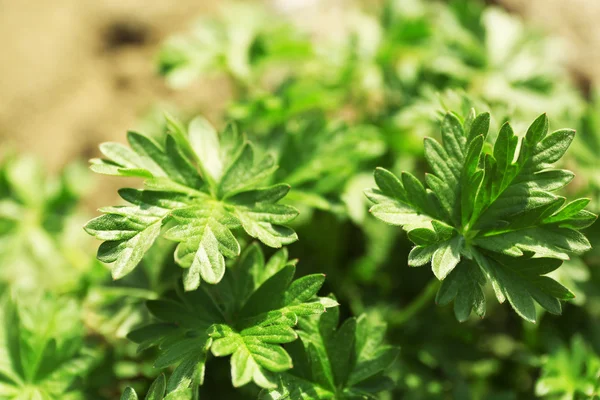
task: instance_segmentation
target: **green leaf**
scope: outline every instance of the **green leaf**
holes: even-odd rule
[[[337,309],[333,309],[324,314],[300,320],[300,335],[302,346],[290,347],[295,368],[278,376],[277,388],[263,392],[261,398],[270,399],[325,399],[334,398],[336,393],[344,394],[342,398],[351,398],[356,395],[362,398],[374,398],[380,389],[364,384],[371,379],[380,376],[387,371],[398,355],[398,349],[383,344],[386,327],[384,322],[364,316],[348,319],[338,327],[339,317]]]
[[[564,344],[554,346],[551,353],[544,356],[542,360],[541,374],[535,385],[535,394],[540,397],[584,398],[594,396],[598,379],[597,372],[600,368],[600,359],[590,346],[579,334],[572,336],[570,346]]]
[[[513,164],[516,150],[518,145],[518,138],[514,133],[510,124],[506,123],[502,126],[493,149],[493,154],[496,164],[494,181],[492,188],[492,193],[496,194],[505,190],[508,185],[514,177],[517,172],[517,167]]]
[[[138,400],[138,397],[134,389],[130,387],[127,387],[124,391],[120,399],[123,400]]]
[[[292,359],[283,348],[276,345],[290,342],[297,338],[296,334],[286,335],[279,332],[284,327],[271,327],[270,331],[258,333],[256,328],[243,330],[240,334],[233,332],[228,326],[214,325],[210,334],[213,339],[211,350],[214,355],[219,357],[231,355],[232,384],[236,387],[242,386],[252,381],[263,387],[275,387],[274,375],[266,371],[277,372],[282,372],[292,368]]]
[[[268,155],[256,160],[255,150],[251,144],[247,142],[243,145],[241,150],[236,158],[232,162],[220,181],[218,192],[221,197],[226,196],[231,196],[243,191],[244,189],[253,187],[271,175],[278,168],[273,157]]]
[[[165,394],[166,382],[165,374],[160,374],[158,378],[151,385],[145,398],[145,400],[190,400],[193,398],[191,389],[187,388],[181,388],[173,391],[169,391],[168,394]],[[137,400],[138,398],[137,394],[133,388],[127,387],[124,391],[121,397],[121,400]]]
[[[445,305],[454,300],[454,310],[457,320],[461,322],[466,321],[472,310],[482,318],[485,314],[485,298],[483,290],[486,280],[484,275],[477,264],[469,260],[462,260],[457,266],[443,282],[436,296],[436,303],[440,305]]]
[[[2,292],[19,289],[27,293],[44,291],[65,293],[79,290],[82,282],[87,281],[90,270],[98,264],[90,256],[93,246],[88,240],[87,235],[78,235],[81,231],[81,198],[90,194],[95,182],[84,166],[78,163],[67,164],[59,173],[51,174],[37,158],[30,156],[13,154],[9,152],[0,157],[0,264],[0,284]]]
[[[560,300],[569,300],[575,296],[567,289],[551,278],[545,275],[555,270],[562,264],[561,260],[544,258],[534,259],[523,257],[515,259],[495,255],[487,258],[494,259],[489,263],[495,266],[497,279],[503,287],[507,298],[517,313],[531,322],[536,322],[536,312],[533,302],[535,301],[552,314],[560,314],[562,310]]]
[[[85,390],[81,381],[81,377],[88,377],[94,366],[101,359],[100,354],[84,346],[84,330],[81,311],[75,299],[64,297],[58,298],[53,296],[37,294],[20,295],[17,300],[11,300],[12,294],[3,297],[0,312],[0,351],[2,358],[0,365],[2,380],[0,387],[0,397],[10,399],[27,399],[35,393],[43,394],[49,398],[73,398],[85,396]]]
[[[166,380],[164,374],[161,374],[152,384],[149,389],[148,393],[145,398],[145,400],[162,400],[166,389]]]
[[[232,230],[241,227],[249,235],[272,247],[278,248],[298,240],[296,233],[285,225],[297,216],[298,212],[293,207],[277,204],[289,191],[289,186],[282,184],[264,187],[260,186],[275,172],[276,166],[271,156],[257,156],[255,148],[232,128],[220,135],[205,119],[198,117],[191,122],[188,134],[174,119],[167,119],[167,125],[173,136],[166,134],[163,138],[166,146],[141,134],[130,132],[127,137],[131,148],[117,144],[105,144],[100,147],[109,160],[92,161],[96,172],[147,178],[144,190],[124,189],[119,191],[122,198],[132,205],[101,208],[105,214],[90,221],[85,228],[89,234],[105,241],[99,248],[98,257],[103,262],[112,263],[113,278],[119,279],[131,272],[140,262],[159,236],[179,243],[175,252],[175,260],[184,270],[184,286],[186,290],[196,289],[202,280],[215,285],[222,279],[225,269],[225,258],[233,258],[239,255],[240,245]]]
[[[432,268],[435,275],[439,280],[443,280],[454,268],[460,262],[460,253],[462,249],[462,237],[457,236],[452,239],[439,245],[439,246],[432,256]]]
[[[160,233],[161,225],[161,220],[157,220],[138,232],[131,238],[123,240],[112,240],[104,242],[99,248],[98,253],[98,259],[105,262],[114,263],[111,269],[113,278],[119,279],[131,272],[139,263],[145,254],[150,248]],[[101,232],[93,229],[94,224],[87,224],[86,231],[91,234],[97,236],[95,232]]]
[[[221,280],[225,271],[225,256],[232,258],[238,256],[240,252],[239,243],[229,229],[219,221],[229,217],[216,205],[211,208],[200,207],[191,207],[178,209],[172,212],[171,217],[178,223],[163,235],[167,239],[180,242],[175,251],[175,259],[182,267],[187,268],[184,283],[186,290],[193,290],[197,288],[200,282],[200,277],[208,283],[215,284]]]
[[[467,143],[472,143],[476,137],[481,135],[484,139],[487,135],[489,130],[490,124],[490,113],[482,113],[477,115],[476,115],[470,127],[468,136]],[[473,113],[475,113],[475,109],[471,109]]]
[[[166,385],[167,394],[187,388],[194,384],[202,384],[206,366],[207,355],[209,351],[216,357],[230,356],[232,383],[237,387],[253,382],[264,388],[275,388],[277,384],[277,374],[292,368],[292,360],[282,345],[295,341],[299,336],[294,328],[301,316],[319,315],[338,304],[318,297],[317,294],[324,282],[324,275],[309,275],[293,281],[294,263],[287,260],[287,253],[283,250],[277,253],[267,263],[258,245],[250,245],[235,264],[230,266],[219,284],[210,286],[204,285],[194,291],[179,290],[158,300],[148,302],[148,309],[158,321],[129,333],[129,338],[139,344],[140,351],[157,345],[158,355],[153,366],[157,368],[176,366]]]
[[[190,147],[193,149],[197,158],[199,167],[202,172],[202,176],[214,189],[220,180],[224,170],[224,163],[221,157],[218,134],[214,128],[207,120],[202,117],[197,117],[190,122],[188,131]]]
[[[408,231],[419,228],[426,228],[431,226],[431,221],[435,218],[425,213],[431,209],[429,203],[416,203],[422,196],[417,196],[414,201],[408,194],[402,182],[390,172],[382,168],[377,168],[375,172],[374,176],[379,188],[372,191],[366,191],[367,197],[376,203],[369,211],[377,218],[389,224],[401,226]],[[402,178],[409,182],[412,197],[415,192],[420,192],[419,185],[415,184],[412,176],[407,175]]]
[[[383,136],[375,126],[358,124],[348,125],[331,119],[325,112],[318,111],[285,122],[284,128],[277,126],[271,128],[267,145],[277,148],[280,167],[276,174],[279,180],[287,182],[294,187],[292,195],[301,192],[304,197],[299,199],[298,204],[312,206],[309,202],[324,209],[327,200],[338,203],[347,184],[362,168],[367,162],[380,156],[385,152],[386,148]],[[301,97],[306,97],[306,92],[289,99],[278,93],[275,100],[284,102],[297,100]],[[294,106],[286,106],[287,110]]]
[[[438,303],[446,304],[453,300],[457,319],[464,322],[473,311],[482,317],[485,313],[485,297],[482,289],[489,280],[499,301],[508,301],[520,316],[531,322],[536,321],[535,302],[553,314],[561,313],[560,301],[572,298],[571,293],[542,272],[531,272],[524,263],[552,263],[556,268],[573,254],[580,255],[591,249],[590,242],[580,230],[591,225],[596,219],[595,215],[583,209],[589,202],[584,198],[565,204],[565,199],[552,193],[568,184],[575,176],[570,171],[554,169],[552,164],[564,155],[574,136],[574,131],[566,129],[548,133],[548,118],[543,114],[532,123],[521,143],[509,123],[503,124],[490,153],[484,144],[490,118],[487,114],[471,117],[465,126],[453,113],[447,113],[442,122],[442,144],[431,138],[425,138],[425,157],[433,172],[425,176],[426,189],[411,175],[403,172],[401,181],[388,171],[376,168],[375,179],[378,188],[367,191],[367,197],[374,203],[370,212],[385,223],[401,226],[415,246],[408,255],[409,266],[420,266],[431,262],[435,277],[443,282],[438,295]]]
[[[423,246],[416,246],[412,248],[409,254],[408,261],[408,265],[415,267],[422,266],[429,263],[432,259],[433,256],[439,247],[438,243],[433,245]]]

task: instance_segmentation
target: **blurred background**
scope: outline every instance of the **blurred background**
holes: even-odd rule
[[[158,75],[155,60],[160,44],[172,34],[186,31],[198,17],[215,14],[223,2],[219,0],[89,1],[74,0],[36,1],[0,0],[0,152],[11,148],[40,155],[50,170],[57,170],[70,159],[95,155],[98,143],[109,140],[123,141],[125,131],[136,126],[140,117],[159,103],[173,103],[182,109],[201,110],[214,119],[226,104],[228,91],[218,79],[203,79],[178,90],[170,89]],[[600,24],[600,2],[591,0],[500,0],[499,4],[551,34],[564,39],[569,68],[583,86],[589,86],[589,80],[600,79]],[[313,24],[315,30],[335,30],[339,12],[350,0],[278,0],[271,2],[273,7],[292,15],[301,23]]]

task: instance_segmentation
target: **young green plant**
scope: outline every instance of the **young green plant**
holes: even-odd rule
[[[98,257],[102,262],[112,263],[112,274],[115,279],[121,278],[135,268],[159,235],[179,243],[175,252],[175,260],[184,270],[184,286],[186,290],[195,290],[203,279],[212,284],[219,283],[225,272],[225,257],[232,258],[240,255],[240,244],[232,231],[240,229],[269,246],[277,248],[297,240],[297,235],[292,229],[282,225],[296,218],[297,212],[293,207],[277,204],[291,189],[287,184],[261,185],[277,168],[273,157],[258,150],[231,126],[220,135],[205,119],[198,117],[192,121],[187,132],[181,125],[169,118],[168,124],[169,130],[159,142],[141,134],[128,132],[128,140],[131,148],[115,143],[104,143],[100,149],[108,159],[92,159],[92,170],[103,174],[145,178],[145,189],[121,189],[118,194],[131,205],[101,208],[103,215],[90,221],[85,228],[88,233],[104,241],[98,251]]]
[[[583,208],[589,203],[589,199],[579,199],[566,204],[566,198],[553,194],[573,180],[573,172],[552,167],[565,153],[575,134],[574,130],[562,129],[548,134],[548,120],[545,114],[540,116],[531,125],[521,141],[508,123],[503,125],[491,150],[485,149],[490,119],[489,114],[475,115],[474,110],[463,122],[453,113],[446,114],[441,125],[442,144],[431,138],[425,138],[425,157],[434,174],[426,174],[427,188],[409,172],[403,172],[400,179],[384,168],[375,170],[375,178],[378,188],[365,192],[374,204],[370,211],[377,218],[387,223],[401,226],[415,245],[409,255],[408,263],[412,266],[421,266],[430,262],[435,276],[443,282],[437,294],[437,302],[444,305],[453,300],[457,320],[466,321],[472,310],[483,318],[486,309],[483,287],[489,280],[500,303],[507,300],[521,317],[532,322],[537,321],[534,301],[553,314],[561,314],[561,300],[572,299],[573,293],[545,274],[557,269],[572,254],[581,254],[590,249],[590,243],[580,230],[594,223],[596,216]]]

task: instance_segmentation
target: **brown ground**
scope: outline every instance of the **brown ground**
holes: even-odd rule
[[[10,147],[41,155],[52,171],[74,157],[95,154],[98,142],[109,140],[123,140],[125,130],[135,125],[137,118],[159,100],[216,112],[224,102],[227,95],[219,85],[200,83],[182,92],[175,92],[167,88],[156,75],[153,62],[159,43],[171,33],[185,29],[199,15],[214,12],[221,0],[98,0],[0,0],[0,123],[0,152]],[[577,72],[588,77],[600,77],[600,27],[596,22],[600,19],[600,0],[500,0],[507,6],[539,25],[568,39],[570,43],[572,65]]]

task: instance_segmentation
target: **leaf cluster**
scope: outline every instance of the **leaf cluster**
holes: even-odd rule
[[[306,37],[286,23],[272,19],[272,15],[257,5],[238,4],[229,4],[216,18],[205,18],[197,22],[189,33],[172,37],[163,45],[158,58],[158,68],[169,84],[175,87],[181,87],[202,76],[223,73],[231,77],[240,88],[253,85],[255,81],[260,79],[265,65],[284,65],[312,54],[313,50],[310,42]]]
[[[553,168],[553,164],[563,156],[574,137],[573,130],[560,130],[549,133],[547,115],[542,115],[532,123],[521,141],[508,123],[503,125],[491,150],[484,149],[489,126],[489,114],[471,115],[464,122],[452,114],[447,114],[442,122],[442,144],[431,138],[425,139],[425,157],[433,173],[426,175],[427,188],[410,173],[404,171],[400,179],[385,169],[376,169],[375,178],[378,188],[367,192],[367,196],[375,204],[370,210],[375,217],[387,223],[401,226],[415,245],[409,254],[408,265],[419,266],[431,263],[435,276],[443,282],[437,296],[438,303],[446,304],[453,300],[455,313],[460,321],[467,319],[472,310],[482,318],[485,313],[484,284],[489,281],[499,302],[508,301],[519,315],[534,323],[536,319],[534,300],[550,313],[561,314],[560,301],[574,297],[570,291],[545,275],[559,267],[572,254],[581,254],[590,249],[590,243],[580,230],[591,225],[597,219],[594,214],[583,209],[590,201],[581,199],[566,203],[566,198],[553,194],[572,180],[573,175],[570,171]]]
[[[167,384],[167,393],[187,388],[193,383],[202,385],[208,353],[218,357],[231,356],[231,379],[234,387],[239,387],[254,381],[259,387],[274,388],[277,383],[277,373],[292,369],[292,358],[281,345],[296,340],[298,336],[294,328],[301,317],[324,313],[326,309],[338,305],[332,299],[315,297],[325,279],[323,274],[308,275],[293,281],[295,270],[295,261],[287,259],[287,250],[280,250],[266,262],[257,244],[250,246],[216,286],[203,286],[198,290],[190,292],[177,291],[160,299],[148,302],[148,308],[157,321],[130,332],[129,338],[140,345],[140,350],[155,346],[159,347],[159,355],[154,364],[156,368],[176,367]]]
[[[600,378],[597,373],[600,369],[600,359],[590,348],[581,336],[574,336],[571,341],[570,347],[563,345],[556,349],[544,359],[541,375],[536,384],[536,395],[551,399],[558,398],[593,398],[598,396],[600,388]]]
[[[81,221],[79,202],[91,189],[91,180],[84,166],[78,163],[68,164],[58,176],[51,176],[45,172],[44,167],[39,160],[32,156],[20,155],[9,155],[0,164],[0,262],[4,265],[0,270],[0,282],[22,290],[37,290],[41,287],[56,290],[70,290],[76,287],[82,278],[95,264],[88,254],[92,247],[79,233]]]
[[[94,364],[97,358],[91,350],[84,347],[83,338],[84,333],[79,319],[80,311],[76,302],[72,299],[45,297],[36,297],[15,301],[9,296],[4,296],[0,313],[1,330],[0,335],[0,396],[4,399],[47,399],[51,400],[68,399],[85,399],[82,387],[81,377],[86,375]]]
[[[283,225],[297,216],[295,208],[277,203],[289,192],[289,186],[284,184],[263,186],[263,181],[271,175],[277,167],[272,156],[257,149],[232,127],[220,134],[204,119],[199,117],[192,121],[187,132],[177,122],[170,120],[170,131],[165,135],[163,144],[143,135],[133,132],[128,133],[129,147],[116,143],[104,143],[100,149],[108,159],[92,159],[92,169],[99,173],[120,176],[145,178],[145,189],[121,189],[118,194],[131,205],[102,208],[105,214],[88,222],[86,231],[104,242],[99,248],[98,257],[102,262],[112,263],[112,274],[115,279],[123,277],[136,267],[159,236],[178,243],[175,253],[175,260],[184,270],[184,285],[186,290],[195,290],[203,280],[213,284],[221,280],[225,271],[225,257],[232,258],[240,255],[240,244],[233,232],[241,230],[271,247],[280,247],[298,240],[293,230]]]
[[[278,389],[263,392],[262,399],[288,399],[293,400],[316,399],[342,399],[375,398],[378,392],[392,388],[395,383],[385,374],[398,355],[398,348],[383,344],[387,324],[369,318],[364,314],[356,318],[349,318],[339,326],[339,309],[336,308],[321,315],[301,320],[299,333],[302,345],[297,345],[291,350],[294,363],[294,369],[281,375]]]

